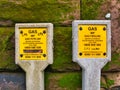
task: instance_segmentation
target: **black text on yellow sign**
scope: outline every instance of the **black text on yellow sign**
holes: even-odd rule
[[[19,55],[20,60],[47,60],[47,28],[39,27],[26,27],[22,28],[23,27],[19,28],[19,33],[20,31],[19,37],[20,49],[19,47],[20,57]]]
[[[99,25],[95,24],[91,25],[87,24],[81,24],[83,25],[78,25],[78,57],[81,58],[106,58],[107,56],[107,26],[105,25]]]

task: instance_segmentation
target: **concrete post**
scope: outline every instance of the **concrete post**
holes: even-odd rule
[[[21,23],[17,24],[16,23],[15,32],[15,40],[16,48],[15,56],[16,64],[18,64],[26,73],[26,90],[44,90],[44,71],[45,69],[48,65],[53,63],[53,30],[53,25],[50,23]]]
[[[100,90],[100,82],[101,70],[107,62],[111,60],[111,25],[109,20],[76,20],[72,22],[73,34],[73,61],[78,63],[82,68],[82,90]]]
[[[33,63],[30,63],[34,65],[32,65],[27,69],[26,74],[26,85],[27,89],[25,90],[35,90],[33,89],[38,90],[44,90],[44,69],[46,68],[45,66],[43,70],[39,69],[42,67],[39,67],[46,64],[44,62],[44,64],[42,63],[37,62],[37,65]],[[46,65],[46,66],[47,66],[48,65]]]
[[[82,83],[83,81],[82,86],[82,90],[100,90],[100,83],[101,71],[102,67],[108,62],[105,62],[101,60],[95,61],[97,60],[89,60],[88,62],[86,59],[84,63],[86,64],[82,65],[81,64],[79,61],[78,63],[82,68]]]

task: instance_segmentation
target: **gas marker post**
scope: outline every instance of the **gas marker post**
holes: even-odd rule
[[[44,70],[48,65],[53,63],[53,24],[49,23],[19,23],[15,25],[15,46],[16,44],[15,51],[15,60],[16,64],[18,64],[26,73],[26,90],[44,90]]]
[[[111,24],[110,20],[76,20],[72,22],[73,38],[73,61],[78,63],[82,68],[82,90],[100,90],[100,82],[101,70],[104,66],[105,64],[111,60]]]

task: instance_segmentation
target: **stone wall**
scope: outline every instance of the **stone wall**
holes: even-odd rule
[[[119,63],[120,57],[120,41],[119,43],[120,35],[119,36],[120,28],[120,12],[119,14],[120,8],[120,1],[118,0],[64,0],[1,0],[0,3],[0,44],[1,42],[0,49],[0,90],[25,90],[25,73],[20,67],[16,65],[14,60],[15,48],[15,44],[14,40],[15,40],[14,34],[15,30],[15,23],[36,23],[49,22],[54,24],[54,63],[46,68],[45,73],[45,90],[81,90],[82,79],[81,70],[77,63],[73,63],[72,60],[72,27],[71,22],[74,20],[80,20],[78,19],[87,20],[98,20],[105,19],[105,15],[108,13],[111,13],[112,31],[112,61],[110,62],[103,68],[101,78],[101,90],[119,90],[120,88],[120,61]]]

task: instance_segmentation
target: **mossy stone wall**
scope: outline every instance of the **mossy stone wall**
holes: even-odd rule
[[[120,77],[120,61],[119,63],[120,57],[120,42],[119,44],[120,34],[116,34],[120,32],[119,22],[120,18],[118,14],[118,13],[120,9],[120,1],[118,0],[80,0],[28,0],[1,0],[0,3],[0,44],[1,42],[0,49],[0,70],[2,74],[3,70],[5,72],[18,72],[24,73],[20,68],[20,67],[15,64],[15,39],[14,35],[15,29],[15,24],[18,23],[40,23],[44,22],[45,23],[49,22],[54,24],[54,63],[46,68],[45,73],[45,84],[46,90],[81,90],[82,79],[80,66],[76,63],[72,63],[72,27],[71,22],[74,20],[80,20],[78,19],[87,20],[106,19],[105,16],[107,13],[111,13],[112,15],[111,19],[112,23],[112,61],[105,66],[102,71],[102,75],[101,90],[109,89],[114,90],[117,88],[119,88],[120,84],[118,81]],[[114,75],[111,74],[114,72]],[[113,87],[116,86],[118,87]]]
[[[54,24],[54,63],[48,67],[45,71],[45,84],[46,90],[71,90],[80,89],[81,79],[81,73],[76,72],[72,72],[75,70],[79,72],[80,68],[77,64],[72,62],[72,31],[71,22],[75,19],[80,19],[80,0],[8,0],[1,0],[0,3],[0,43],[1,41],[0,50],[0,57],[1,55],[0,62],[0,69],[2,74],[3,70],[5,72],[15,72],[17,73],[18,71],[24,73],[24,72],[19,66],[15,64],[15,35],[14,37],[15,29],[15,24],[18,23],[45,23],[49,22]],[[0,85],[1,88],[5,88],[3,87]],[[14,90],[13,87],[12,90]]]
[[[14,36],[15,29],[14,27],[15,23],[40,23],[44,22],[45,23],[49,22],[54,24],[54,63],[51,67],[55,70],[59,70],[57,71],[68,69],[66,68],[71,68],[71,70],[72,70],[71,66],[73,65],[72,62],[71,57],[72,57],[71,53],[72,49],[72,29],[71,24],[72,20],[76,19],[80,19],[80,1],[78,0],[69,0],[71,1],[63,0],[35,0],[37,1],[30,0],[32,1],[26,0],[12,0],[6,1],[8,0],[3,0],[1,1],[0,2],[0,27],[1,25],[0,32],[0,38],[1,36],[0,42],[2,43],[0,47],[0,54],[2,55],[2,59],[1,57],[0,60],[2,63],[0,65],[1,69],[9,69],[14,70],[18,69],[18,67],[14,62],[14,53],[15,55],[14,48],[15,47]]]

